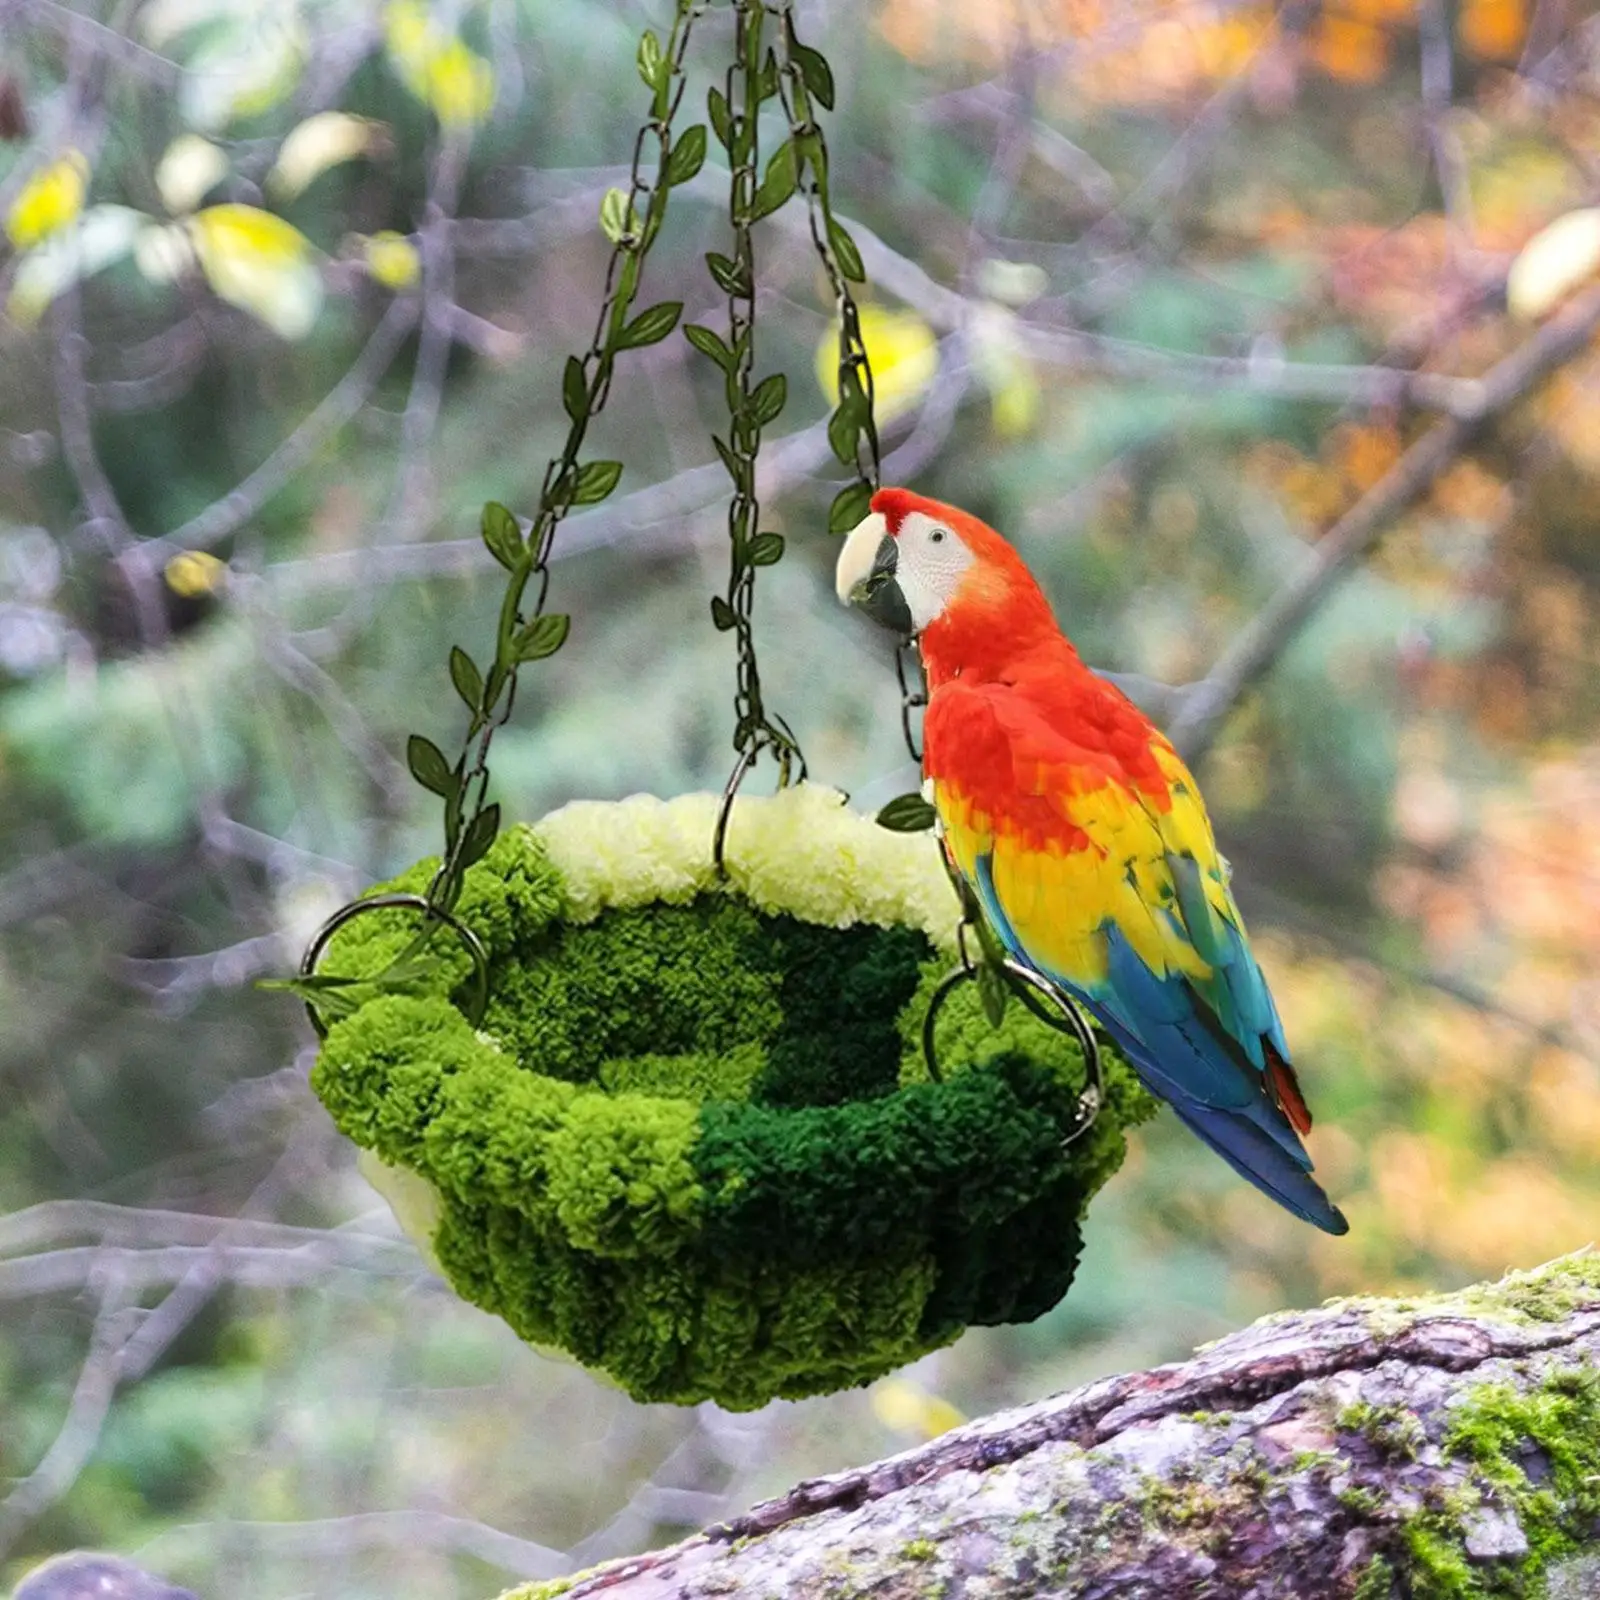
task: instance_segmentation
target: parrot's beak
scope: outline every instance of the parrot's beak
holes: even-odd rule
[[[907,638],[914,632],[910,609],[895,576],[899,553],[897,541],[888,534],[886,520],[881,513],[871,513],[847,537],[836,566],[836,593],[843,604],[858,606],[877,623]]]

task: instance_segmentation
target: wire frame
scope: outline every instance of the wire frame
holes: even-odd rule
[[[1097,1037],[1081,1006],[1060,986],[1031,967],[1007,958],[998,968],[1009,989],[1032,1014],[1050,1028],[1076,1040],[1082,1052],[1085,1076],[1078,1098],[1078,1118],[1072,1129],[1062,1137],[1061,1148],[1066,1149],[1090,1131],[1104,1103],[1103,1061]],[[936,1027],[940,1011],[949,997],[962,983],[977,980],[979,967],[967,957],[964,939],[962,945],[963,962],[940,981],[931,998],[922,1026],[922,1049],[930,1076],[937,1083],[945,1080],[937,1058]]]
[[[316,976],[316,967],[336,932],[347,923],[371,911],[387,909],[411,909],[422,913],[426,924],[416,943],[419,949],[426,946],[438,925],[449,926],[473,961],[473,987],[465,1012],[474,1028],[482,1024],[489,998],[489,964],[487,952],[476,932],[455,916],[432,905],[422,895],[395,892],[377,895],[350,902],[332,914],[315,933],[300,961],[299,976],[306,979]],[[326,1038],[328,1029],[309,996],[304,1002],[310,1023],[319,1038]]]

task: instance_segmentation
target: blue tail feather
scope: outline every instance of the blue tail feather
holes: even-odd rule
[[[1348,1231],[1348,1222],[1306,1169],[1291,1160],[1276,1140],[1269,1138],[1251,1121],[1229,1112],[1204,1106],[1174,1101],[1172,1106],[1182,1121],[1243,1177],[1294,1214],[1329,1233],[1340,1236]]]
[[[1180,974],[1162,977],[1146,966],[1116,925],[1106,924],[1108,979],[1091,992],[1061,974],[1039,968],[1084,1005],[1153,1092],[1170,1103],[1184,1123],[1239,1174],[1297,1216],[1335,1235],[1346,1232],[1349,1224],[1310,1175],[1312,1163],[1296,1131],[1267,1093],[1260,1042],[1264,1036],[1287,1058],[1281,1027],[1266,984],[1239,931],[1221,918],[1206,921],[1204,938],[1213,955],[1200,951],[1219,973],[1219,1005],[1208,1018],[1205,1001]],[[974,889],[996,936],[1015,958],[1036,966],[1004,913],[994,886],[989,857],[977,858]],[[1179,878],[1180,900],[1203,891],[1198,879],[1187,885]]]

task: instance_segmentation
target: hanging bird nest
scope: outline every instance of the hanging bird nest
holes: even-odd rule
[[[484,507],[483,543],[507,576],[490,653],[450,649],[449,678],[468,715],[457,759],[419,733],[406,746],[412,775],[442,803],[444,853],[336,913],[312,941],[294,987],[325,1037],[312,1085],[410,1231],[461,1296],[502,1317],[523,1337],[607,1373],[639,1400],[748,1407],[867,1382],[978,1325],[1030,1320],[1058,1302],[1073,1278],[1086,1202],[1122,1161],[1124,1127],[1154,1107],[1118,1061],[1101,1059],[1088,1023],[1063,992],[986,941],[975,903],[960,903],[932,837],[893,830],[931,823],[931,808],[913,795],[885,807],[881,826],[810,783],[796,736],[764,694],[752,617],[756,573],[784,557],[785,538],[762,527],[756,488],[760,440],[786,403],[782,373],[757,378],[754,225],[798,194],[838,313],[839,399],[828,424],[829,445],[855,476],[835,493],[826,524],[839,533],[859,523],[880,476],[872,377],[851,284],[865,278],[859,248],[833,211],[819,110],[833,105],[832,71],[796,34],[792,8],[735,0],[732,63],[707,98],[711,132],[728,156],[730,252],[706,257],[727,306],[726,334],[694,324],[683,335],[718,372],[729,423],[713,444],[729,475],[729,576],[709,615],[735,649],[734,770],[723,795],[571,805],[535,826],[505,831],[489,792],[489,745],[511,714],[519,670],[563,648],[570,618],[546,610],[552,542],[568,512],[607,498],[623,466],[586,453],[622,353],[661,341],[678,326],[681,302],[637,308],[642,270],[674,188],[695,176],[708,151],[707,127],[674,128],[697,0],[677,0],[666,40],[647,30],[637,60],[650,96],[627,187],[607,192],[600,223],[614,245],[590,348],[564,363],[559,394],[570,425],[526,526],[498,503]],[[778,766],[778,795],[734,798],[761,756]],[[761,107],[776,102],[790,137],[764,158]],[[919,699],[902,679],[906,736]]]
[[[488,956],[488,1008],[476,1030],[458,1008],[476,980],[464,948],[404,993],[378,993],[331,1027],[311,1081],[341,1130],[371,1156],[367,1169],[457,1293],[503,1318],[528,1342],[559,1347],[645,1401],[716,1402],[738,1409],[863,1383],[952,1340],[967,1326],[1030,1320],[1058,1302],[1074,1276],[1084,1206],[1124,1157],[1123,1129],[1150,1105],[1118,1061],[1107,1062],[1104,1109],[1085,1131],[1080,1100],[1085,1070],[1080,1047],[1017,1004],[992,1028],[972,983],[944,992],[937,1025],[940,1079],[929,1078],[922,1023],[950,968],[959,909],[929,836],[894,834],[846,808],[837,792],[804,783],[734,809],[719,880],[711,848],[717,796],[575,804],[501,837],[467,879],[455,915]],[[332,938],[320,970],[352,977],[384,971],[416,933],[417,916],[396,908],[353,919]],[[401,893],[425,886],[434,864],[425,862],[382,890]]]

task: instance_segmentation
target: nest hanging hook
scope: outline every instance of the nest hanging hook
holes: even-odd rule
[[[1103,1061],[1096,1036],[1080,1005],[1060,986],[1032,968],[1007,957],[998,969],[1008,988],[1037,1019],[1055,1031],[1073,1038],[1081,1049],[1085,1072],[1078,1098],[1076,1123],[1061,1139],[1061,1148],[1068,1148],[1090,1130],[1104,1104]],[[941,980],[931,997],[922,1025],[922,1050],[931,1080],[941,1084],[944,1080],[937,1058],[936,1026],[939,1013],[950,995],[963,983],[977,980],[979,968],[971,959],[963,938],[960,945],[962,962]]]
[[[489,959],[479,935],[452,913],[439,908],[422,895],[398,892],[375,895],[348,903],[327,918],[310,941],[299,965],[301,979],[316,977],[316,967],[335,933],[348,922],[371,911],[387,909],[410,909],[422,912],[425,926],[408,953],[416,953],[430,941],[436,926],[448,926],[457,937],[473,961],[473,989],[465,1012],[473,1027],[480,1026],[487,1008],[489,989]],[[309,1022],[319,1039],[326,1038],[328,1029],[310,998],[305,1001]]]
[[[808,773],[804,756],[787,723],[774,713],[768,729],[742,748],[722,792],[718,808],[713,839],[713,861],[719,882],[727,878],[726,843],[733,807],[742,783],[756,764],[763,750],[771,749],[776,753],[779,764],[778,788],[786,788],[795,780],[804,781]]]
[[[742,750],[724,787],[718,809],[713,840],[713,861],[719,881],[727,878],[727,867],[725,857],[726,838],[733,805],[743,781],[758,759],[760,746],[753,744]]]

